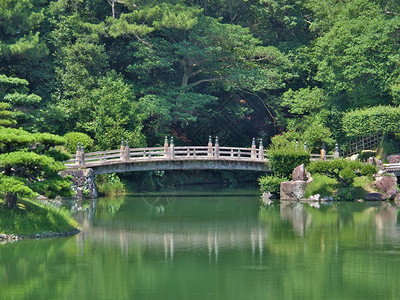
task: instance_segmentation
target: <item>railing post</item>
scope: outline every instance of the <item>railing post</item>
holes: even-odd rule
[[[84,145],[85,144],[81,143],[80,156],[80,164],[83,168],[85,165],[85,156]]]
[[[258,152],[259,158],[260,161],[264,161],[264,151],[262,137],[260,140],[259,148]]]
[[[215,158],[217,158],[218,159],[220,155],[219,146],[219,141],[218,136],[216,136],[215,141]]]
[[[232,148],[231,151],[231,155],[229,156],[234,157],[234,152]]]
[[[251,159],[256,159],[256,144],[254,136],[252,140],[251,151]]]
[[[81,157],[80,149],[80,145],[78,141],[77,145],[76,156],[76,160],[75,164],[78,165],[80,165]]]
[[[169,154],[168,153],[169,148],[167,136],[165,136],[164,147],[164,157],[167,158],[168,158]]]
[[[124,142],[122,138],[121,140],[120,155],[120,159],[122,162],[125,158],[125,151]]]
[[[130,160],[130,149],[128,140],[126,140],[125,153],[125,160],[128,161]]]
[[[212,138],[210,134],[208,144],[208,151],[207,155],[208,157],[212,157],[213,155],[212,142]]]
[[[172,136],[171,138],[170,147],[170,159],[175,159],[174,145],[174,141]]]
[[[340,152],[338,144],[336,143],[335,147],[334,156],[335,159],[339,158],[340,154]]]
[[[320,151],[320,156],[322,161],[325,161],[326,160],[326,156],[325,145],[324,142]]]

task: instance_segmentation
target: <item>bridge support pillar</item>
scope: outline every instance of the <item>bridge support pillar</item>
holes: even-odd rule
[[[81,143],[80,154],[80,167],[84,167],[85,165],[85,156],[84,145],[85,144]]]
[[[164,147],[164,157],[167,158],[169,157],[168,151],[169,153],[169,148],[167,136],[165,136]]]
[[[120,155],[120,160],[123,161],[125,160],[125,148],[123,139],[121,139]]]
[[[252,139],[251,153],[251,157],[252,159],[256,159],[256,145],[255,138]]]
[[[336,143],[335,147],[334,156],[335,159],[339,158],[340,155],[339,148],[338,144]]]
[[[216,136],[215,141],[215,158],[219,159],[218,158],[220,157],[219,150],[219,141],[218,136]]]
[[[174,145],[174,141],[172,136],[171,138],[170,149],[170,159],[175,159]]]
[[[80,150],[80,145],[78,141],[77,146],[76,155],[76,159],[75,164],[79,166],[80,164],[81,157]]]
[[[210,134],[208,144],[207,156],[209,157],[212,157],[213,155],[212,142],[212,138]]]
[[[259,161],[264,161],[264,153],[263,142],[261,138],[260,141],[259,147],[258,154]]]
[[[125,161],[129,161],[130,159],[130,151],[129,142],[130,141],[126,140],[125,151]]]

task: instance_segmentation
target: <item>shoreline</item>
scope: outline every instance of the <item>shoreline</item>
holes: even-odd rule
[[[31,239],[45,239],[63,237],[68,237],[73,236],[83,231],[79,228],[75,228],[75,229],[71,231],[58,233],[54,232],[47,232],[37,233],[33,235],[10,234],[8,234],[0,233],[0,244],[2,244],[10,242],[14,242]]]

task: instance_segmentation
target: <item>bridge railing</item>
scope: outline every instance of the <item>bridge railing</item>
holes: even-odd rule
[[[81,167],[124,162],[128,162],[156,160],[181,160],[212,159],[229,160],[252,161],[257,161],[262,162],[266,160],[266,154],[263,147],[262,140],[260,140],[260,145],[256,149],[255,139],[253,139],[251,148],[229,147],[220,147],[217,136],[213,146],[210,136],[209,142],[207,146],[175,146],[172,138],[170,144],[165,139],[164,147],[140,148],[130,148],[127,140],[124,144],[122,140],[120,149],[105,151],[85,153],[83,146],[78,144],[76,155],[66,163],[67,167]]]

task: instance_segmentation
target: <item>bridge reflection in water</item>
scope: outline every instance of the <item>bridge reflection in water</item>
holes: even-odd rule
[[[324,251],[346,235],[340,232],[354,226],[363,226],[369,233],[369,239],[385,240],[389,238],[392,243],[400,243],[400,233],[397,229],[397,217],[398,207],[385,203],[359,203],[331,204],[288,202],[283,202],[266,207],[258,207],[245,217],[240,212],[245,207],[234,200],[232,206],[237,208],[237,212],[230,216],[216,211],[213,217],[195,216],[195,212],[178,208],[186,205],[187,199],[182,199],[174,202],[173,207],[167,207],[163,212],[147,209],[147,214],[143,215],[143,211],[125,213],[122,207],[109,221],[110,215],[105,215],[101,212],[96,212],[96,201],[92,201],[91,204],[81,216],[80,222],[83,226],[84,232],[77,237],[78,247],[83,254],[87,237],[95,243],[119,246],[122,255],[128,255],[135,249],[158,256],[162,255],[166,261],[173,261],[178,253],[190,252],[207,255],[210,263],[217,263],[224,252],[234,249],[249,253],[261,262],[265,251],[291,252],[295,251],[305,253],[309,250],[306,242],[309,238],[318,236],[320,251]],[[282,242],[282,237],[275,236],[281,226],[291,228],[290,233]],[[346,205],[358,205],[363,209],[358,209],[349,217]],[[210,205],[206,200],[204,205],[219,208],[217,204]],[[324,233],[328,228],[330,233],[329,237]],[[331,228],[336,228],[333,233]],[[288,249],[284,248],[289,245]]]

